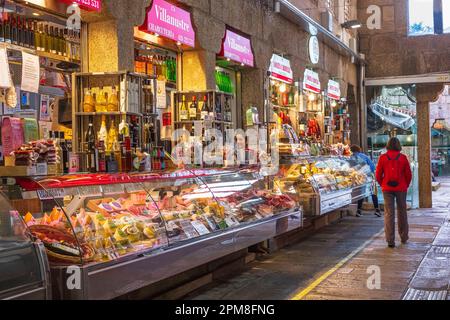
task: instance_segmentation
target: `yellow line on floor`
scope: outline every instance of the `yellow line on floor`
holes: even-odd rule
[[[291,300],[301,300],[330,276],[339,269],[360,252],[369,245],[372,241],[383,233],[384,233],[384,229],[365,242],[359,247],[353,251],[348,255],[340,261],[332,268],[323,274],[307,287],[295,295]]]

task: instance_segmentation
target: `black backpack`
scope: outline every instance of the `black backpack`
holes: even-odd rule
[[[388,181],[387,185],[391,187],[397,187],[399,185],[399,181],[398,180],[394,180],[391,178],[392,179]],[[391,161],[398,161],[400,159],[401,155],[401,153],[399,153],[399,155],[394,159],[392,159],[387,155],[388,160]],[[399,179],[400,175],[398,171],[397,174],[397,179]],[[398,167],[395,168],[398,170]]]

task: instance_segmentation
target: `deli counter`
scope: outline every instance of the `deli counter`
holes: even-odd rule
[[[269,187],[268,179],[260,175],[258,169],[229,169],[180,170],[159,173],[115,174],[90,174],[35,178],[8,178],[8,197],[15,210],[20,213],[29,232],[45,246],[51,267],[53,299],[110,299],[118,297],[287,232],[300,228],[303,222],[303,215],[301,207],[288,192],[284,192],[277,184]]]
[[[369,197],[373,193],[374,177],[368,164],[363,160],[357,157],[329,156],[311,157],[293,156],[288,158],[284,157],[280,166],[279,175],[273,180],[276,187],[302,205],[305,216],[319,216],[347,206],[361,199]]]

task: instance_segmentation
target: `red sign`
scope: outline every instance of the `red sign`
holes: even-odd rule
[[[195,47],[195,32],[192,26],[190,12],[189,12],[163,0],[153,0],[151,9],[147,11],[146,19],[143,25],[139,29],[139,30],[160,35],[191,47]]]
[[[330,79],[328,83],[328,87],[327,94],[328,98],[336,100],[340,100],[341,96],[340,86],[338,82],[331,80]]]
[[[70,4],[78,4],[81,9],[97,11],[101,11],[101,4],[102,6],[101,0],[59,0],[61,1]]]

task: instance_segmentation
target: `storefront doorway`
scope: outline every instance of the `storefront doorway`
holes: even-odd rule
[[[443,92],[437,101],[430,104],[430,119],[431,131],[432,151],[431,155],[432,159],[432,170],[435,178],[440,177],[446,177],[450,176],[450,86],[446,85]]]
[[[413,180],[409,190],[407,199],[411,207],[415,208],[419,206],[418,187],[418,149],[417,142],[416,95],[416,85],[389,85],[383,86],[370,87],[367,92],[369,101],[367,109],[367,127],[368,149],[369,155],[376,164],[381,155],[386,152],[385,147],[390,137],[397,136],[400,140],[403,147],[403,153],[407,155],[413,171]]]

